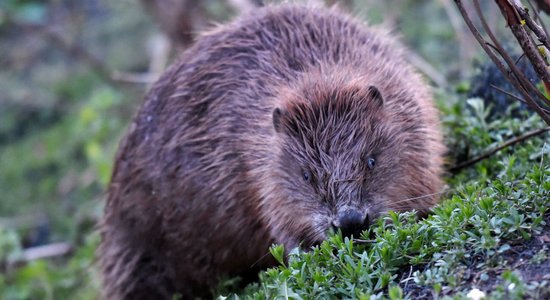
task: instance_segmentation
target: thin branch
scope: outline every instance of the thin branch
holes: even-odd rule
[[[522,53],[515,61],[515,65],[518,65],[522,58],[525,57],[525,53]]]
[[[367,240],[355,238],[352,240],[356,243],[361,244],[372,244],[376,242],[375,240]]]
[[[503,89],[492,84],[490,84],[491,87],[504,94],[515,99],[516,100],[521,102],[527,105],[527,102],[523,99],[511,93],[506,91]],[[550,110],[544,108],[544,107],[540,108],[545,112],[543,113],[549,114],[550,112]]]
[[[545,24],[538,11],[534,6],[530,0],[526,1],[528,2],[531,8],[535,15],[536,21],[538,21],[540,23],[545,35],[545,36],[549,37],[549,33]]]
[[[548,0],[535,0],[539,9],[545,12],[546,14],[550,14],[550,2],[549,4]],[[529,0],[529,2],[532,8],[533,6],[532,4]]]
[[[500,54],[495,47],[484,39],[479,31],[473,23],[468,14],[465,10],[462,4],[462,0],[454,0],[467,26],[470,30],[479,44],[500,71],[508,80],[511,84],[515,86],[518,91],[526,98],[530,98],[530,96],[521,86],[517,78],[510,76],[509,71],[500,59],[495,55],[495,51]]]
[[[490,84],[490,88],[491,87],[504,94],[515,99],[516,100],[521,102],[525,104],[527,104],[525,100],[509,92],[508,92],[501,88],[492,84]]]
[[[493,149],[483,154],[468,160],[465,162],[455,165],[448,170],[453,173],[456,173],[462,169],[470,166],[480,161],[488,158],[498,152],[506,148],[526,140],[530,138],[550,131],[550,127],[543,128],[530,131],[523,135],[514,138],[507,141],[500,146]]]
[[[530,38],[530,35],[527,33],[523,24],[528,22],[525,20],[530,18],[523,7],[518,7],[507,0],[495,0],[504,17],[506,18],[507,23],[513,34],[530,60],[536,72],[539,76],[546,88],[550,91],[550,73],[547,67],[547,63],[541,55],[538,49]]]
[[[486,21],[481,10],[478,0],[474,0],[474,6],[480,20],[484,29],[494,43],[498,53],[503,58],[510,69],[512,74],[514,74],[520,86],[524,88],[528,94],[531,93],[535,93],[540,97],[544,98],[544,95],[533,85],[531,81],[527,80],[524,76],[520,76],[524,73],[517,68],[516,64],[513,59],[509,56],[502,45],[501,45],[489,26]],[[535,111],[538,104],[536,100],[529,96],[526,101],[530,107],[532,107]],[[516,89],[520,89],[517,85]]]
[[[507,74],[507,70],[505,66],[489,47],[487,41],[482,37],[480,32],[479,32],[467,13],[464,8],[461,0],[454,0],[466,24],[474,36],[474,37],[478,42],[485,52],[486,52],[497,67],[503,74]]]
[[[465,9],[461,0],[454,0],[466,24],[480,45],[502,73],[517,90],[532,109],[550,126],[550,115],[546,113],[546,109],[539,105],[539,101],[545,106],[547,99],[523,74],[517,67],[515,63],[498,42],[484,18],[477,0],[473,0],[476,5],[476,11],[481,20],[482,25],[495,45],[494,46],[487,42],[473,23]],[[504,9],[499,6],[502,13],[508,21],[513,33],[525,52],[538,75],[542,80],[545,85],[548,83],[540,72],[542,72],[540,64],[535,65],[534,60],[540,63],[542,58],[529,35],[521,25],[519,13],[513,9]],[[495,0],[497,4],[504,3],[511,5],[507,0]],[[536,94],[539,99],[534,99],[530,93]],[[509,68],[507,68],[501,59],[505,61]],[[524,35],[519,38],[515,35]],[[501,58],[497,57],[497,52]],[[544,72],[549,72],[545,69]]]
[[[63,256],[68,254],[72,250],[72,246],[68,243],[63,242],[57,243],[34,247],[23,250],[22,259],[23,261],[27,262],[35,260],[40,259]]]
[[[535,23],[535,21],[528,15],[528,11],[525,7],[524,9],[519,9],[518,12],[522,19],[525,20],[526,24],[533,32],[537,37],[538,40],[546,47],[549,52],[550,50],[550,46],[547,35],[546,31],[542,27]],[[535,15],[537,15],[536,13],[535,11]]]

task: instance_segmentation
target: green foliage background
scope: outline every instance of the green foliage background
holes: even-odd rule
[[[0,299],[97,299],[100,284],[94,254],[99,238],[94,226],[101,214],[105,188],[109,179],[113,157],[119,140],[148,87],[144,84],[124,83],[105,76],[101,69],[67,47],[72,44],[84,49],[110,70],[129,72],[148,72],[150,43],[159,30],[138,1],[79,0],[73,1],[3,0],[0,5],[0,180]],[[448,178],[449,190],[442,205],[426,220],[415,222],[411,214],[391,215],[364,235],[367,241],[374,232],[376,237],[371,243],[359,244],[335,236],[319,248],[307,253],[294,253],[290,262],[261,275],[262,281],[245,289],[239,297],[312,299],[323,298],[400,298],[408,294],[397,278],[405,267],[418,266],[411,280],[438,295],[464,296],[471,284],[471,277],[454,277],[451,271],[465,269],[474,258],[483,258],[478,272],[497,269],[511,242],[529,238],[542,231],[549,206],[550,149],[547,133],[506,151]],[[490,122],[487,109],[479,99],[467,100],[468,80],[475,71],[470,59],[485,60],[477,47],[462,44],[450,22],[445,1],[427,0],[358,1],[347,1],[354,14],[373,23],[384,23],[400,33],[404,42],[446,79],[446,85],[436,89],[451,153],[449,162],[464,155],[475,155],[527,130],[542,127],[543,123],[535,116],[504,117]],[[492,286],[493,296],[534,297],[548,289],[548,283],[524,281],[513,269],[502,267],[496,287]],[[73,249],[69,255],[26,262],[26,248],[57,242],[68,243]],[[221,21],[235,14],[219,1],[208,0],[205,6]],[[63,36],[61,43],[43,30],[45,24]],[[513,294],[505,289],[512,282],[519,287]],[[539,257],[543,263],[549,255],[547,247]]]

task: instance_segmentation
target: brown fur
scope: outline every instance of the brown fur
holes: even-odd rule
[[[111,299],[167,299],[177,292],[185,299],[195,296],[208,296],[223,275],[251,278],[261,269],[273,263],[267,254],[270,243],[283,243],[287,249],[301,245],[306,248],[323,240],[330,228],[340,226],[346,212],[357,211],[365,219],[372,219],[390,210],[416,210],[424,214],[435,204],[442,186],[441,180],[443,147],[436,112],[427,86],[402,58],[402,50],[385,31],[366,27],[336,11],[287,5],[263,8],[203,36],[162,77],[150,92],[120,146],[115,164],[102,226],[102,242],[99,252],[104,278],[104,297]],[[374,167],[367,162],[376,158]]]

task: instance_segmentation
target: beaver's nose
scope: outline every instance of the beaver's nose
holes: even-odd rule
[[[337,219],[332,223],[336,228],[341,230],[344,236],[349,236],[353,235],[355,238],[359,238],[360,233],[368,227],[368,217],[366,217],[357,210],[347,210],[338,214]]]

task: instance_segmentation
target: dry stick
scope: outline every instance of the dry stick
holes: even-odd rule
[[[550,4],[548,0],[535,0],[539,9],[543,11],[548,14],[550,14]],[[531,6],[533,5],[530,2]]]
[[[525,100],[509,92],[508,92],[501,88],[492,84],[490,84],[491,87],[504,94],[515,99],[516,100],[522,102],[522,103],[527,104],[527,102],[525,102]],[[544,108],[540,108],[547,114],[550,114],[550,110]]]
[[[503,63],[500,61],[489,47],[487,43],[475,26],[467,13],[464,8],[461,0],[454,0],[466,24],[474,36],[474,37],[478,42],[483,49],[488,55],[495,64],[500,71],[511,81],[515,81],[514,79],[508,76],[507,70]]]
[[[494,85],[495,84],[490,84],[490,88],[491,87],[500,92],[508,96],[513,98],[518,101],[523,102],[521,103],[527,104],[524,99],[521,98],[499,87]]]
[[[491,49],[488,42],[481,36],[481,34],[473,23],[468,14],[465,10],[461,0],[454,0],[466,24],[480,45],[504,76],[515,86],[525,99],[531,103],[534,107],[533,108],[541,117],[546,123],[550,125],[550,116],[546,114],[542,110],[531,97],[519,80],[521,80],[522,76],[516,75],[522,72],[515,74],[517,77],[510,76],[507,69],[504,65]],[[520,71],[514,66],[513,62],[510,67],[514,70]]]
[[[511,4],[508,0],[495,0],[498,6],[506,20],[510,29],[531,62],[536,72],[543,83],[547,91],[550,91],[550,74],[547,63],[542,57],[538,49],[534,44],[522,23],[525,19],[518,13],[524,9]],[[529,15],[524,14],[524,16],[530,19]]]
[[[526,21],[526,25],[530,28],[537,37],[537,39],[548,49],[546,50],[550,50],[550,45],[548,39],[548,34],[544,27],[540,26],[530,17],[526,8],[518,10],[518,12],[521,18]],[[539,15],[535,12],[534,11],[536,19]],[[527,2],[531,5],[530,1]],[[542,21],[539,17],[538,20]]]
[[[530,131],[525,134],[515,138],[509,140],[500,146],[493,149],[483,154],[473,158],[467,161],[454,166],[450,168],[449,172],[455,173],[464,168],[472,165],[478,162],[491,156],[501,150],[530,138],[544,133],[550,131],[550,127],[545,127],[547,128],[543,128]]]
[[[504,94],[515,99],[516,100],[521,102],[525,104],[527,104],[524,99],[521,98],[511,93],[506,91],[503,89],[492,84],[490,84],[491,87]],[[550,114],[550,110],[543,108],[541,108],[545,113]]]
[[[525,98],[524,102],[535,111],[544,119],[544,116],[548,116],[547,111],[542,106],[546,107],[545,103],[538,103],[537,100],[532,98],[530,93],[536,94],[541,99],[545,99],[545,96],[524,76],[522,71],[516,66],[517,62],[512,59],[503,48],[487,23],[481,11],[478,0],[474,0],[475,8],[478,15],[486,32],[495,45],[487,44],[490,46],[503,58],[517,81],[517,83],[511,82],[520,92],[525,91],[523,94]],[[512,77],[505,76],[509,79]]]
[[[491,44],[486,41],[481,35],[473,23],[468,14],[465,10],[462,4],[462,0],[454,0],[466,24],[479,44],[487,54],[500,71],[515,88],[526,98],[530,98],[530,95],[522,88],[518,81],[515,77],[510,76],[509,72],[505,66],[499,58],[498,58],[490,47]]]
[[[515,65],[520,64],[518,63],[522,60],[521,59],[525,57],[525,53],[522,53],[515,61]]]
[[[517,38],[520,45],[525,52],[525,54],[531,63],[537,73],[538,77],[542,80],[543,86],[547,93],[550,93],[550,82],[544,80],[545,76],[550,76],[548,61],[539,50],[539,46],[534,41],[530,33],[525,30],[525,26],[519,26],[510,26],[511,29],[518,28],[520,29],[516,32],[512,31]],[[550,100],[543,94],[528,80],[522,76],[522,83],[530,88],[530,90],[538,96],[538,99],[533,99],[541,110],[546,111],[550,108]],[[534,23],[523,8],[514,7],[514,9],[521,11],[523,16],[527,18],[526,24]],[[540,115],[546,120],[550,115]],[[538,108],[534,107],[535,111],[540,114]],[[542,41],[548,37],[544,37],[538,39]],[[545,33],[539,30],[539,34],[543,34]],[[521,34],[519,38],[515,33]],[[523,44],[521,40],[523,40]]]
[[[32,261],[34,260],[55,257],[67,255],[73,248],[71,244],[63,242],[57,243],[44,245],[30,248],[23,250],[22,256],[22,260],[26,262]]]
[[[534,6],[530,0],[527,1],[532,9],[532,10],[535,15],[536,20],[540,23],[546,37],[550,36],[548,31],[546,25],[540,15],[538,11]]]
[[[516,77],[519,83],[526,91],[528,93],[530,92],[536,94],[541,98],[545,98],[545,96],[532,84],[533,83],[523,76],[523,72],[517,68],[516,64],[513,60],[507,53],[502,45],[501,45],[489,26],[488,25],[481,11],[478,0],[474,0],[475,9],[479,17],[483,27],[488,35],[495,45],[495,49],[499,54],[505,61],[512,72]],[[526,101],[530,107],[537,111],[536,107],[540,107],[539,103],[534,99],[530,95]],[[519,90],[518,86],[515,87]]]

